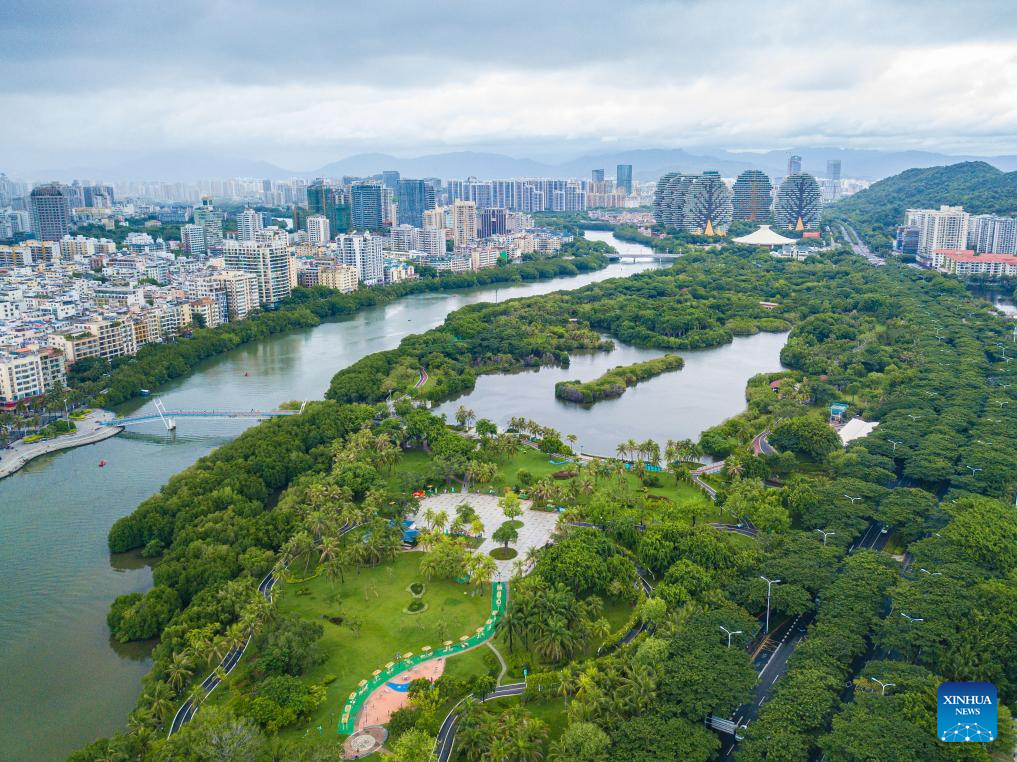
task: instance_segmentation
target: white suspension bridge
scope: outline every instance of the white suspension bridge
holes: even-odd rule
[[[299,409],[289,410],[255,410],[167,410],[161,399],[156,399],[154,403],[155,413],[114,419],[103,421],[100,425],[110,427],[122,427],[140,424],[160,420],[169,432],[176,429],[178,419],[185,418],[224,419],[263,419],[296,415],[302,413],[307,403],[303,402]]]

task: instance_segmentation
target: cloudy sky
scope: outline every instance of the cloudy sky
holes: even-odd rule
[[[643,147],[762,149],[808,144],[986,154],[1017,153],[1017,10],[1013,1],[863,0],[674,0],[555,0],[498,2],[415,0],[261,1],[0,0],[0,170],[103,162],[152,152],[209,151],[269,161],[294,169],[307,169],[352,153],[378,150],[402,156],[457,149],[495,150],[542,159],[563,159],[588,151]]]

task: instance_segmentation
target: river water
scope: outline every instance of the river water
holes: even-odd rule
[[[179,471],[250,426],[245,420],[182,420],[173,435],[156,423],[140,425],[101,443],[40,458],[0,483],[0,574],[5,582],[0,606],[0,760],[59,760],[76,747],[123,727],[150,663],[142,643],[124,647],[111,643],[104,619],[110,602],[119,594],[147,589],[152,579],[148,567],[131,556],[111,558],[105,546],[109,527]],[[447,294],[421,294],[310,329],[265,339],[204,363],[192,376],[156,390],[168,409],[264,409],[286,400],[321,398],[334,372],[371,353],[395,347],[403,337],[439,325],[449,312],[470,303],[548,293],[634,273],[657,265],[647,262],[611,265],[600,272],[552,281]],[[553,399],[554,368],[525,377],[535,389],[524,394],[518,377],[482,377],[468,405],[497,420],[520,414],[581,436],[584,449],[610,452],[620,439],[692,436],[697,428],[714,424],[744,408],[744,381],[751,373],[776,368],[781,338],[762,335],[713,351],[686,354],[686,369],[639,385],[617,401],[599,403],[591,411],[567,409]],[[563,378],[588,378],[599,374],[599,363],[620,364],[652,353],[621,347],[612,354],[577,358]],[[616,241],[610,232],[589,231],[588,238],[612,242],[623,254],[647,252],[641,244]],[[154,399],[126,404],[119,412],[153,411]],[[592,426],[594,414],[607,434]]]

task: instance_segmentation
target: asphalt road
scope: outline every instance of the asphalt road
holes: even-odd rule
[[[456,732],[457,711],[462,700],[448,713],[440,728],[436,740],[435,753],[439,762],[449,762],[454,745]],[[500,686],[491,693],[481,698],[481,703],[504,697],[516,696],[522,694],[525,688],[525,682]]]

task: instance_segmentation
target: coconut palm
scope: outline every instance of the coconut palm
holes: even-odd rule
[[[148,694],[148,703],[151,711],[163,722],[173,712],[175,708],[173,701],[173,692],[169,686],[164,682],[157,682]]]
[[[187,683],[193,674],[193,665],[189,654],[185,652],[178,652],[173,654],[170,663],[167,667],[167,682],[175,691],[179,692],[183,686]]]

